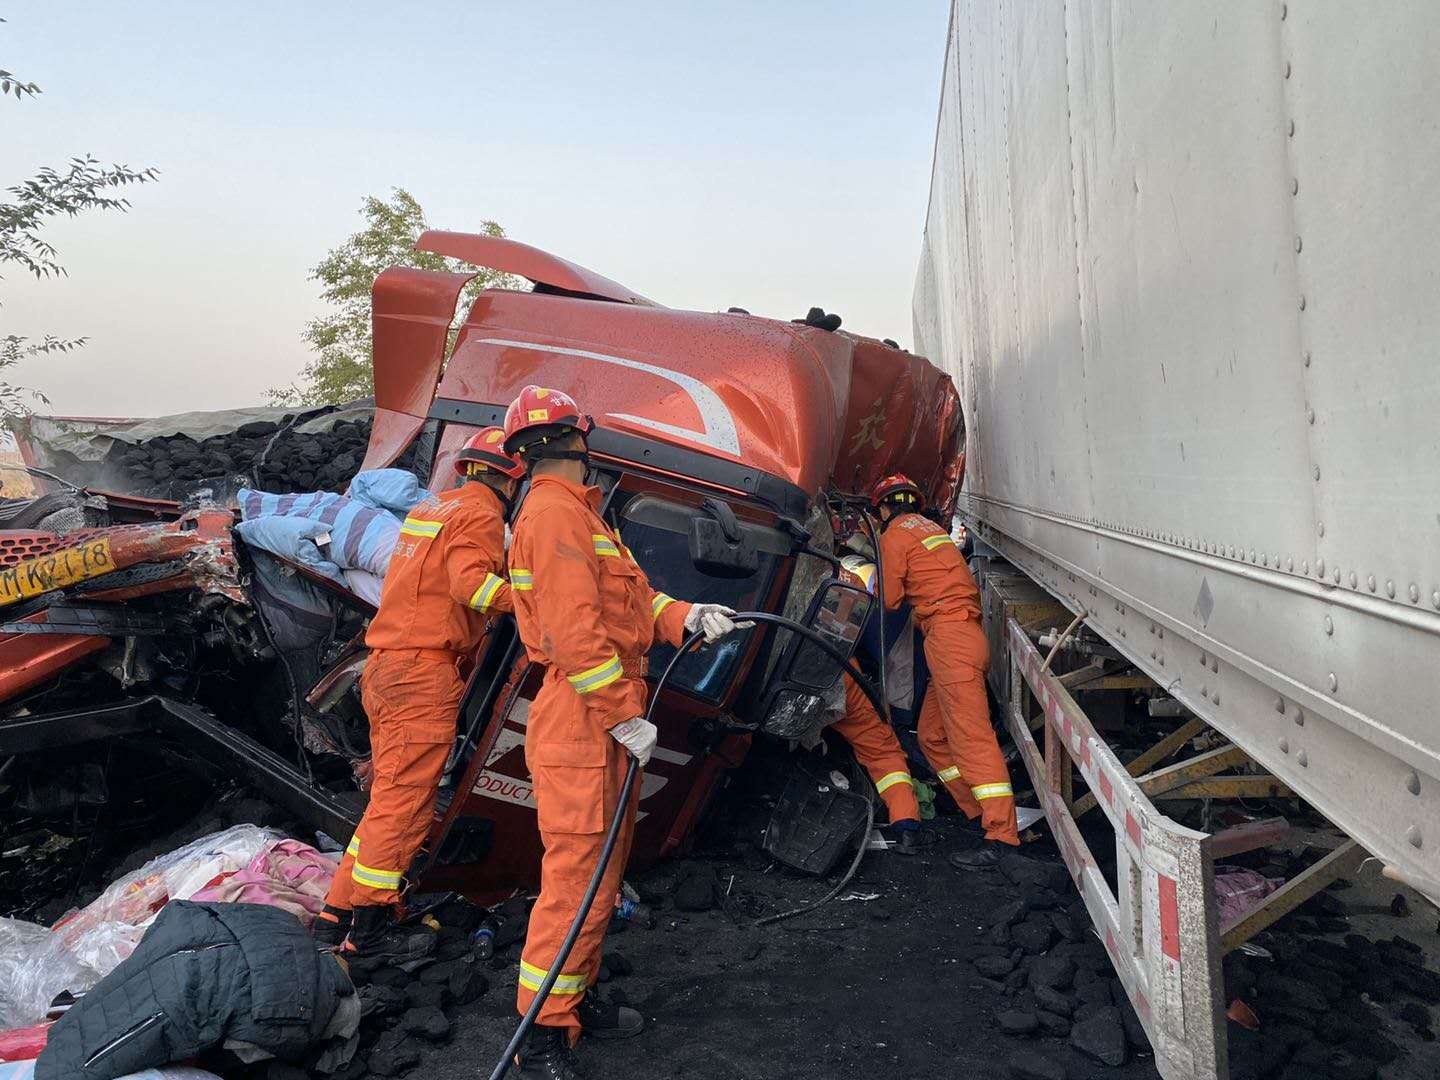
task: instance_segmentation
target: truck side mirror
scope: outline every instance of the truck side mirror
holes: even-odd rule
[[[787,644],[768,688],[761,727],[768,733],[783,738],[797,738],[819,725],[815,711],[823,706],[825,696],[843,676],[842,664],[809,639],[795,635]],[[822,584],[813,598],[804,623],[819,633],[846,659],[851,657],[870,612],[873,598],[864,590],[833,578]]]
[[[689,524],[689,555],[695,567],[708,576],[724,578],[744,578],[753,574],[759,569],[759,554],[751,537],[741,528],[730,505],[715,499],[707,499],[702,505],[702,513],[691,518]]]

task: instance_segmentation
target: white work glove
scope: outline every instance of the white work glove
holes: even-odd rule
[[[687,632],[692,633],[698,630],[703,632],[706,644],[711,644],[735,630],[738,626],[732,619],[736,614],[735,610],[723,605],[711,603],[695,603],[683,623]]]
[[[637,759],[642,768],[646,766],[657,743],[658,733],[655,725],[641,717],[635,717],[618,724],[609,729],[609,734]]]

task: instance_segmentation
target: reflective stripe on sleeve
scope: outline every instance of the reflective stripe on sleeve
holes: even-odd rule
[[[383,870],[364,866],[356,861],[352,869],[352,879],[355,883],[381,890],[398,890],[401,883],[402,875],[400,871]]]
[[[407,517],[401,527],[401,533],[407,535],[432,538],[438,535],[444,525],[443,521],[428,520],[411,517]]]
[[[889,788],[897,784],[904,782],[909,782],[911,778],[909,772],[897,771],[882,776],[876,783],[877,792],[882,794]]]
[[[613,540],[603,534],[592,534],[592,540],[596,554],[605,557],[619,557],[621,553],[619,548]]]
[[[566,677],[579,695],[589,693],[609,685],[621,678],[623,670],[618,654],[591,669]]]
[[[958,779],[960,776],[960,770],[957,764],[938,771],[937,776],[943,782],[948,783]]]
[[[582,993],[587,989],[588,976],[584,973],[562,974],[557,977],[551,990],[551,994],[570,995]],[[548,974],[548,970],[530,964],[522,959],[520,963],[519,982],[523,988],[533,991],[538,991]]]
[[[494,600],[504,582],[501,578],[491,573],[487,573],[480,587],[476,589],[469,602],[469,606],[477,610],[485,611]]]
[[[360,850],[360,841],[357,833],[352,838],[345,852],[352,857],[358,857]]]
[[[519,591],[529,591],[533,589],[533,573],[529,570],[512,567],[509,571],[510,582],[512,590]]]
[[[657,619],[666,608],[675,602],[675,599],[663,593],[657,593],[652,600],[652,616]]]
[[[976,800],[982,800],[999,797],[1013,796],[1013,789],[1011,784],[1007,782],[974,786],[970,789]]]
[[[922,546],[928,550],[933,550],[947,544],[953,545],[955,543],[950,536],[945,534],[941,534],[925,538],[921,541]]]

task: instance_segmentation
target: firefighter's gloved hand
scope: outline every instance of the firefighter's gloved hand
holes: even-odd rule
[[[732,620],[737,611],[724,605],[709,603],[698,603],[693,605],[684,623],[687,632],[692,633],[698,630],[703,632],[706,644],[711,644],[737,629],[737,624]],[[745,628],[752,624],[744,624],[741,628]]]
[[[642,768],[646,766],[657,743],[658,733],[655,725],[641,717],[634,717],[609,728],[609,734],[637,759]]]

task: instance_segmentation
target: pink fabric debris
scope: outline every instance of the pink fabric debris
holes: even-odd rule
[[[1255,871],[1233,866],[1217,866],[1215,872],[1215,891],[1218,903],[1219,922],[1222,927],[1244,916],[1270,894],[1278,889],[1282,883],[1265,877]]]
[[[253,857],[246,867],[192,896],[197,901],[240,902],[264,904],[280,907],[293,913],[308,926],[321,908],[338,864],[337,860],[298,840],[286,839],[267,845]]]

